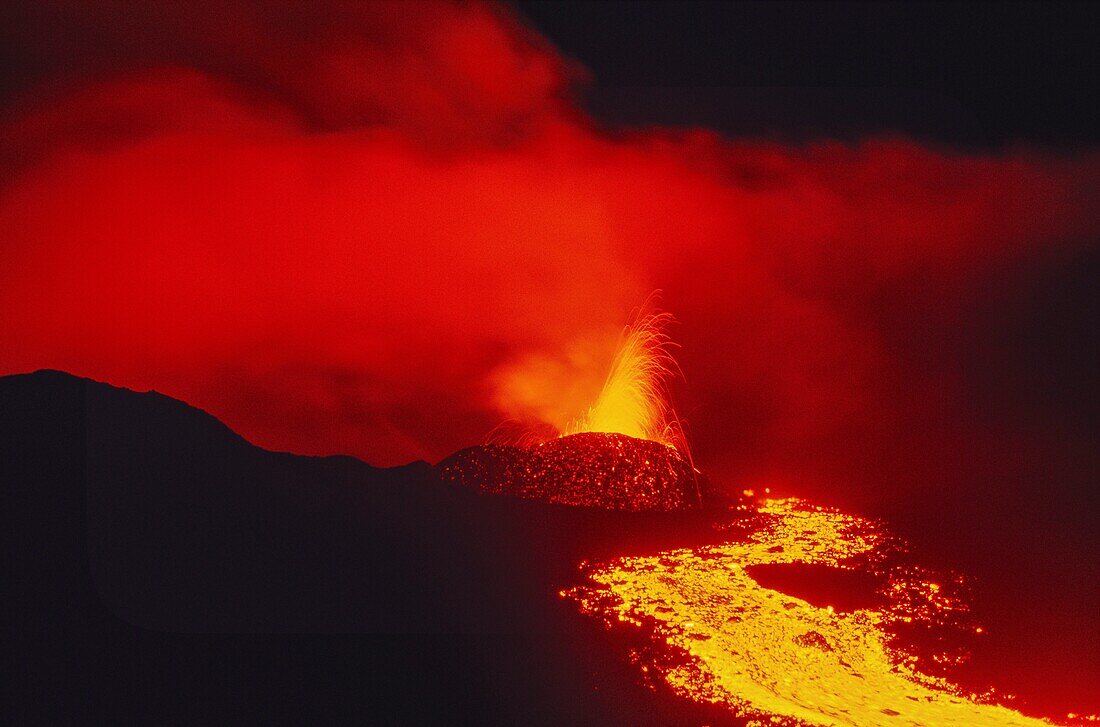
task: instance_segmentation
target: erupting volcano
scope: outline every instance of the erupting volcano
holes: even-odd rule
[[[683,432],[671,403],[667,383],[677,369],[666,328],[672,319],[670,314],[648,310],[648,303],[624,331],[608,374],[596,402],[557,437],[529,446],[488,445],[464,449],[438,464],[442,479],[484,492],[540,499],[560,504],[581,505],[628,511],[669,511],[703,507],[704,497]]]
[[[666,330],[670,314],[643,311],[624,331],[601,392],[592,406],[554,438],[527,446],[489,445],[462,450],[437,465],[442,479],[485,494],[518,496],[557,504],[629,511],[674,511],[712,507],[714,536],[710,544],[580,565],[584,582],[559,591],[585,614],[603,620],[609,629],[634,629],[628,656],[644,682],[696,703],[721,706],[739,724],[889,726],[894,724],[1026,727],[1050,722],[1013,709],[990,690],[981,696],[952,681],[953,669],[968,660],[967,642],[984,631],[971,617],[962,577],[944,578],[906,559],[907,546],[876,522],[794,499],[757,499],[749,489],[738,506],[702,491],[666,383],[677,367]],[[799,566],[856,577],[819,598]],[[796,592],[771,587],[766,575],[777,567]],[[874,586],[864,594],[853,584],[861,578]]]
[[[1100,727],[1100,381],[1095,357],[1100,320],[1100,104],[1093,103],[1098,3],[620,3],[525,0],[114,2],[10,0],[0,10],[0,394],[0,510],[8,514],[4,649],[18,668],[6,684],[1,724],[442,724],[623,727]]]

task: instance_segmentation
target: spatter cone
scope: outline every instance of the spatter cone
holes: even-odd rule
[[[673,511],[699,508],[701,504],[697,481],[690,463],[675,449],[661,443],[618,434],[586,432],[553,439],[529,448],[489,445],[463,449],[436,465],[442,479],[486,494],[503,494],[561,504],[630,511]]]

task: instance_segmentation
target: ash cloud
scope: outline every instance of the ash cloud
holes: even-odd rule
[[[1054,408],[1030,394],[1047,377],[1032,366],[1028,347],[1013,346],[1018,293],[1095,257],[1099,157],[1094,149],[1058,154],[1022,147],[984,154],[935,149],[898,137],[787,145],[692,130],[649,128],[606,134],[572,102],[571,90],[587,74],[501,7],[478,4],[290,4],[219,3],[180,6],[31,4],[9,12],[5,42],[22,60],[6,95],[0,194],[0,338],[0,372],[53,367],[135,388],[156,388],[207,409],[259,445],[313,454],[347,452],[381,465],[441,457],[480,440],[504,418],[535,427],[559,426],[587,406],[600,386],[621,325],[654,288],[677,318],[685,382],[678,394],[700,466],[735,487],[773,486],[866,503],[948,492],[966,478],[1012,477],[1012,461],[1069,462],[1078,481],[1094,470],[1084,452],[1095,423],[1047,424]]]

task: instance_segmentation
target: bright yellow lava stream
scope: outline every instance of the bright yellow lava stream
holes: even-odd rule
[[[866,609],[839,613],[761,586],[744,571],[747,565],[785,563],[809,563],[837,566],[850,557],[872,554],[884,537],[867,521],[792,500],[765,500],[760,511],[769,524],[742,542],[664,552],[654,556],[623,558],[588,571],[592,583],[561,594],[579,602],[583,611],[615,621],[650,627],[670,651],[683,650],[689,657],[671,665],[657,666],[661,678],[680,696],[723,705],[754,724],[979,726],[1050,725],[1000,705],[982,703],[942,680],[918,673],[909,659],[891,650],[884,627],[889,616],[886,612]],[[938,592],[939,585],[929,582],[922,585]]]

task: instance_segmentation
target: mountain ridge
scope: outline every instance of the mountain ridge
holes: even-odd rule
[[[301,457],[258,449],[211,416],[161,394],[138,393],[54,371],[0,377],[0,495],[8,524],[3,530],[11,565],[5,633],[9,656],[22,666],[8,687],[16,697],[6,711],[16,723],[70,723],[74,721],[205,723],[284,720],[365,721],[377,724],[452,724],[458,717],[478,724],[735,724],[708,710],[643,687],[625,657],[625,645],[556,594],[578,577],[578,562],[632,550],[644,552],[713,537],[704,516],[685,513],[619,513],[467,492],[442,483],[427,464],[380,470],[351,457]]]

